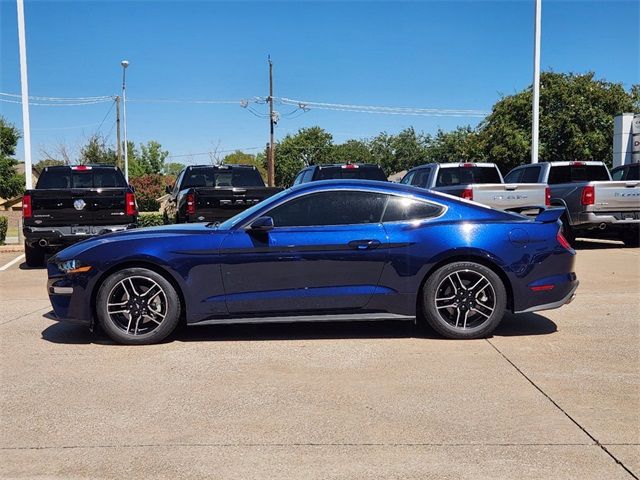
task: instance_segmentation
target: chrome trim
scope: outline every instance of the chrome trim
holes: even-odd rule
[[[390,320],[415,321],[415,316],[387,313],[358,313],[354,314],[297,315],[287,316],[256,317],[218,318],[205,320],[188,324],[191,325],[239,324],[279,323],[318,322],[338,322],[361,321],[386,321]]]
[[[579,281],[576,281],[576,283],[572,290],[564,297],[559,301],[541,305],[531,307],[527,309],[519,311],[515,311],[516,314],[523,313],[527,313],[545,310],[549,310],[559,308],[566,304],[570,303],[574,300],[575,296],[575,292],[579,285]]]

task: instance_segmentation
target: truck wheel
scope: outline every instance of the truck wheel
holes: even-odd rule
[[[36,245],[32,247],[26,242],[24,244],[26,264],[30,267],[39,267],[44,265],[44,249]]]
[[[160,342],[174,330],[179,322],[181,309],[180,301],[177,292],[171,283],[157,272],[143,268],[125,268],[110,275],[100,286],[96,300],[96,311],[99,322],[106,334],[118,343],[133,345],[151,344]]]
[[[636,229],[630,229],[623,232],[621,236],[621,240],[625,243],[625,246],[634,248],[640,246],[640,230]]]

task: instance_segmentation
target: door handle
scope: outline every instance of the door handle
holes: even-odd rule
[[[363,240],[353,240],[348,243],[349,247],[359,250],[364,250],[377,248],[380,244],[380,240],[365,239]]]

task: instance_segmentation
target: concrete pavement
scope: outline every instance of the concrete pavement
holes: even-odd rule
[[[178,332],[170,343],[143,347],[116,346],[81,327],[59,324],[42,316],[49,308],[44,288],[46,271],[21,269],[18,264],[0,273],[0,351],[1,379],[0,476],[4,478],[314,478],[582,478],[637,478],[640,474],[640,298],[640,249],[626,249],[609,243],[581,243],[577,268],[581,284],[576,301],[560,310],[507,317],[490,340],[454,341],[419,334],[411,325],[391,322],[373,323],[194,327]]]

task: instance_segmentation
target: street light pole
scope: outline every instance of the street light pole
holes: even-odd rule
[[[25,186],[27,190],[33,189],[32,176],[31,140],[30,131],[30,123],[29,100],[28,85],[27,62],[25,26],[24,7],[24,0],[17,0],[17,13],[18,31],[21,85],[21,97],[23,120],[24,161],[25,167]]]
[[[534,65],[532,119],[532,136],[531,159],[531,163],[538,163],[539,143],[539,110],[540,88],[540,50],[541,28],[541,4],[542,0],[535,0],[534,41]]]
[[[123,60],[121,64],[123,68],[122,85],[122,95],[123,117],[123,126],[124,148],[124,174],[127,181],[128,181],[128,154],[127,131],[126,108],[126,70],[129,65],[129,61]]]

